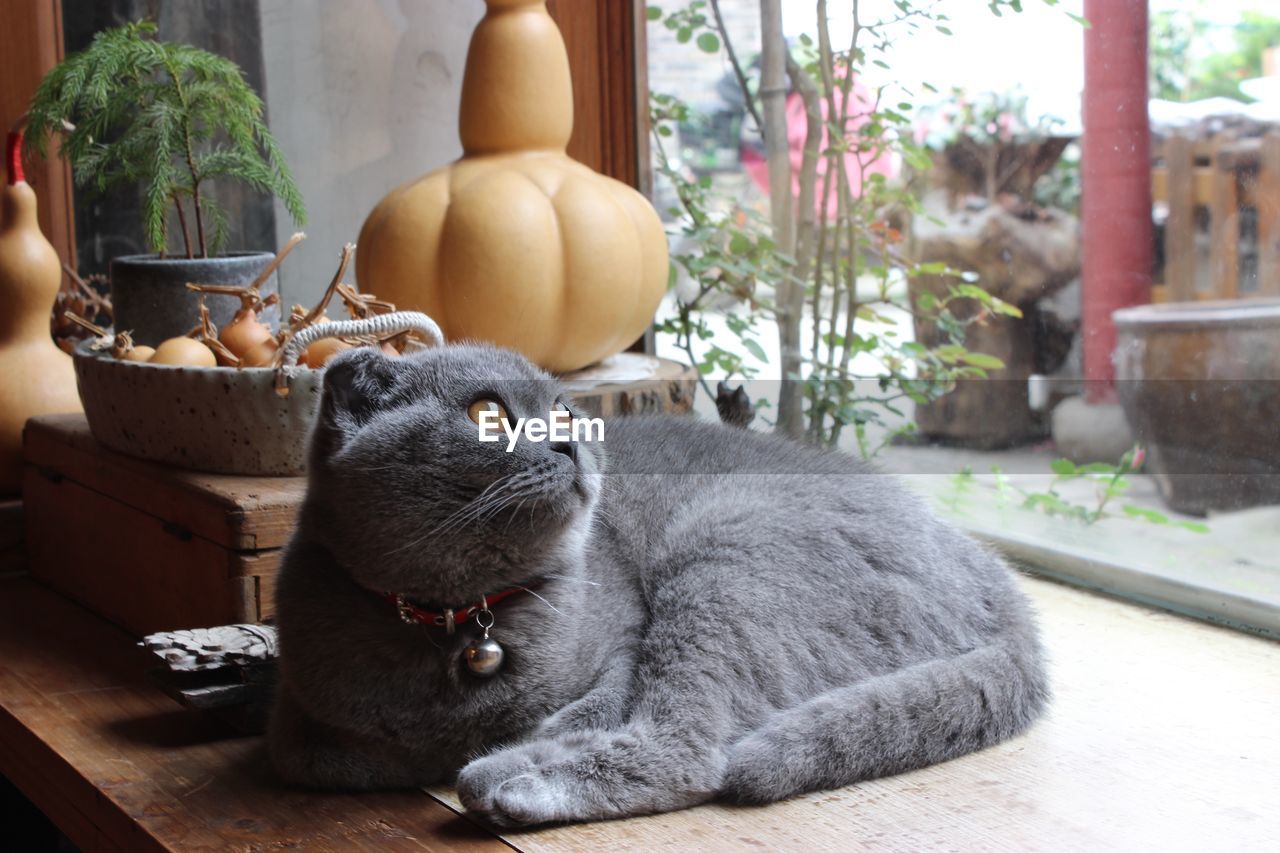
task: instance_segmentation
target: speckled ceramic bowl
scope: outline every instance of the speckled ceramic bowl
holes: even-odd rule
[[[299,475],[305,472],[308,433],[320,402],[324,369],[291,368],[287,397],[276,393],[277,372],[271,368],[183,367],[122,361],[83,342],[73,356],[79,392],[89,427],[96,441],[115,452],[205,472],[247,475]],[[417,312],[396,312],[372,320],[337,322],[305,329],[285,350],[291,364],[306,345],[319,337],[376,333],[379,339],[392,332],[411,330],[434,347],[443,344],[443,337],[435,323]]]
[[[76,351],[74,360],[80,396],[93,437],[103,446],[128,455],[202,471],[249,475],[299,475],[305,471],[306,437],[320,400],[323,371],[300,368],[293,376],[288,397],[274,392],[275,371],[268,368],[212,368],[178,367],[116,360],[108,353],[93,352],[85,342]]]

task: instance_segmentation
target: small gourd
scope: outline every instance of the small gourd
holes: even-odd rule
[[[254,307],[242,307],[230,322],[224,326],[219,336],[221,343],[240,358],[242,365],[248,367],[262,367],[270,365],[274,359],[278,344],[272,330],[259,319],[259,310]]]
[[[240,358],[226,347],[218,338],[218,331],[212,322],[203,292],[199,298],[199,311],[200,321],[187,335],[170,338],[158,344],[148,363],[158,365],[209,368],[221,366],[240,367]]]
[[[662,224],[649,202],[633,188],[594,172],[564,153],[574,124],[568,53],[543,0],[487,0],[488,12],[474,32],[467,57],[459,121],[464,156],[455,163],[395,189],[375,207],[360,232],[357,278],[362,290],[375,292],[407,310],[419,310],[436,319],[448,339],[482,339],[513,348],[548,370],[566,373],[623,350],[644,333],[664,292],[668,275],[667,249]]]
[[[325,366],[330,359],[342,352],[352,349],[353,345],[338,338],[322,338],[310,344],[304,351],[298,362],[301,365],[312,368],[319,368]]]
[[[273,363],[279,344],[274,332],[260,317],[261,312],[278,301],[278,294],[273,293],[264,298],[260,292],[260,288],[288,255],[306,236],[302,231],[292,236],[255,280],[246,286],[187,283],[188,289],[204,294],[213,293],[236,296],[241,299],[241,306],[232,319],[224,325],[217,338],[221,345],[238,359],[238,367],[266,367]]]
[[[107,348],[115,359],[133,362],[147,362],[155,355],[155,348],[143,345],[135,345],[130,331],[121,331],[113,336],[102,328],[71,311],[63,311],[64,319],[94,335],[97,340],[95,349]]]
[[[149,346],[133,344],[131,335],[128,331],[119,333],[116,337],[116,343],[113,349],[113,356],[126,361],[139,362],[147,362],[155,356],[155,349]]]
[[[213,368],[219,365],[214,353],[205,343],[186,336],[181,336],[168,339],[159,344],[148,363],[160,365]]]
[[[17,129],[8,135],[6,150],[8,170],[7,183],[0,191],[0,495],[12,495],[20,492],[22,471],[22,430],[27,419],[36,415],[82,411],[71,357],[55,345],[50,334],[50,314],[61,283],[62,269],[58,254],[41,232],[37,220],[37,197],[25,179],[21,162],[22,134]]]

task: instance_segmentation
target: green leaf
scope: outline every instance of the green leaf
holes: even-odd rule
[[[721,44],[719,37],[714,32],[705,31],[698,35],[696,42],[698,48],[707,53],[716,53],[720,50]]]
[[[1124,505],[1121,510],[1127,515],[1133,518],[1142,520],[1159,525],[1169,525],[1170,519],[1164,514],[1154,510],[1134,505]]]
[[[963,356],[963,360],[966,364],[988,370],[1000,370],[1005,367],[1005,363],[997,357],[990,355],[979,353],[968,352]]]
[[[1060,458],[1053,460],[1050,464],[1050,468],[1057,476],[1074,476],[1079,474],[1079,470],[1075,464],[1068,459]]]
[[[1023,506],[1028,509],[1041,509],[1051,515],[1058,514],[1080,517],[1080,512],[1084,508],[1075,506],[1050,493],[1034,492],[1026,495]]]
[[[984,289],[974,284],[962,283],[951,286],[951,290],[952,294],[958,297],[969,298],[973,299],[986,306],[990,306],[994,298]]]
[[[662,9],[657,6],[651,5],[646,8],[647,21],[656,21],[662,17]]]
[[[934,354],[945,363],[951,364],[963,360],[968,354],[963,346],[955,345],[944,345],[934,349]]]
[[[742,338],[742,342],[745,348],[758,360],[764,362],[768,362],[768,357],[762,346],[756,340],[749,338]]]
[[[693,33],[692,27],[684,26],[678,29],[676,36],[677,42],[682,44],[688,42],[692,39]]]
[[[1004,301],[996,297],[990,297],[989,308],[995,313],[1000,315],[1018,318],[1023,317],[1023,312],[1016,305]]]

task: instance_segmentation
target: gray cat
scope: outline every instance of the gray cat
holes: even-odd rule
[[[474,418],[478,408],[543,419],[565,399],[554,381],[513,352],[457,345],[400,360],[358,349],[331,364],[312,442],[308,496],[277,585],[282,676],[269,739],[274,764],[287,780],[320,788],[362,789],[420,785],[455,779],[466,809],[502,826],[611,818],[685,808],[714,798],[757,804],[916,768],[981,749],[1022,731],[1042,711],[1048,693],[1037,632],[1027,604],[1002,560],[946,525],[891,480],[850,457],[687,417],[635,417],[608,421],[603,442],[480,443]],[[476,674],[494,666],[495,649],[480,644],[487,635],[506,652],[495,675]]]

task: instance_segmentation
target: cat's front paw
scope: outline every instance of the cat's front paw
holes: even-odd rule
[[[718,754],[691,753],[687,744],[663,742],[636,730],[601,731],[589,730],[553,740],[538,740],[497,752],[468,764],[458,775],[458,795],[468,810],[496,824],[506,826],[522,826],[552,822],[597,820],[673,810],[706,801],[714,794],[724,764]]]
[[[566,809],[567,791],[561,790],[552,777],[544,777],[539,769],[563,759],[566,751],[553,741],[535,741],[503,749],[473,761],[461,770],[457,779],[457,793],[464,807],[470,812],[500,826],[523,826],[569,819]]]

